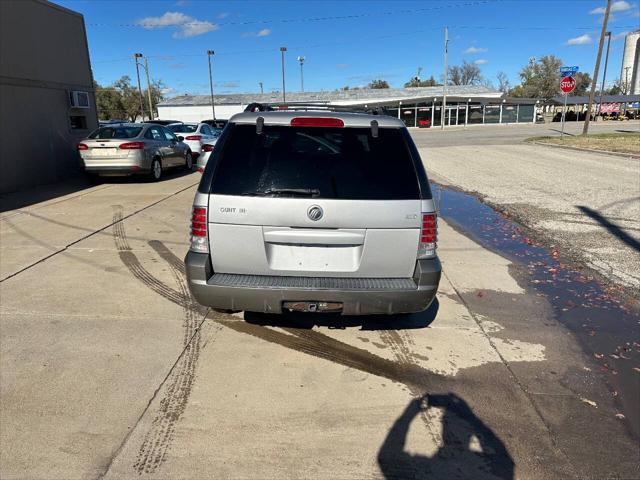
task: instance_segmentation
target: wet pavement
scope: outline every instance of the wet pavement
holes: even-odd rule
[[[595,359],[611,390],[612,394],[621,405],[628,424],[635,434],[640,436],[640,344],[640,311],[636,302],[625,298],[623,290],[598,282],[585,269],[562,262],[562,253],[552,245],[544,246],[536,243],[523,232],[523,228],[509,218],[508,214],[498,212],[473,195],[434,183],[433,190],[440,216],[458,230],[474,239],[484,247],[501,255],[514,262],[518,278],[531,290],[547,299],[552,306],[555,318],[572,331],[587,353]],[[484,293],[479,289],[478,297]]]

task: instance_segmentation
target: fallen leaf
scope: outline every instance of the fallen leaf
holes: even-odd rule
[[[597,408],[597,403],[588,399],[581,397],[580,396],[580,400],[585,403],[593,407]]]
[[[624,414],[620,413],[616,413],[618,414],[615,414],[615,417],[619,419],[624,419],[626,418]]]

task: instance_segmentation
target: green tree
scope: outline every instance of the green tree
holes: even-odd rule
[[[432,75],[427,80],[422,80],[418,77],[414,77],[404,84],[405,89],[406,88],[425,87],[429,87],[441,85],[436,81]]]
[[[575,95],[587,95],[590,91],[592,80],[588,73],[579,72],[575,74],[576,86],[572,94]]]
[[[131,84],[131,79],[127,76],[123,76],[111,85],[107,87],[103,87],[94,82],[94,86],[96,90],[96,101],[100,120],[117,119],[125,119],[130,121],[134,121],[141,116],[148,117],[148,96],[147,89],[143,90],[142,95],[142,99],[144,114],[141,115],[140,104],[140,94],[137,88]],[[151,86],[151,96],[152,106],[154,110],[154,116],[157,116],[157,104],[164,99],[163,90],[166,88],[161,80],[154,80]]]
[[[382,79],[378,79],[371,81],[367,86],[367,88],[374,89],[386,89],[390,88],[390,87],[387,81]]]
[[[519,97],[540,98],[546,103],[559,94],[560,69],[562,65],[561,59],[552,55],[548,55],[538,59],[532,58],[526,66],[522,68],[520,72],[521,84],[510,91],[510,95]]]

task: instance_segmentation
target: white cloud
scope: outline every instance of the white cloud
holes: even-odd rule
[[[170,27],[177,27],[178,31],[174,32],[173,38],[186,38],[200,35],[219,29],[218,25],[207,21],[198,20],[192,17],[179,12],[167,12],[159,17],[146,17],[136,23],[146,29],[150,29]]]
[[[477,65],[483,65],[488,63],[488,60],[484,59],[478,59],[473,62],[473,63]]]
[[[612,35],[611,39],[614,41],[619,40],[625,38],[628,34],[630,32],[625,31],[623,32],[622,32]]]
[[[475,54],[480,53],[487,52],[487,48],[483,48],[471,46],[464,51],[465,54]]]
[[[246,32],[241,35],[244,37],[265,37],[271,34],[271,29],[266,28],[256,32]]]
[[[613,1],[610,11],[612,13],[617,12],[621,12],[626,11],[632,8],[632,7],[627,1],[623,0]],[[604,14],[606,9],[603,7],[599,7],[594,9],[589,12],[591,14]]]
[[[227,12],[223,12],[219,14],[218,13],[217,18],[222,19],[227,18],[230,14]]]
[[[593,41],[591,37],[588,33],[583,35],[569,39],[566,43],[566,45],[584,45],[589,44]]]

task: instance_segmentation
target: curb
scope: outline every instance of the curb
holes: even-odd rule
[[[627,158],[640,159],[640,152],[639,154],[616,152],[578,147],[561,145],[550,143],[535,141],[530,142],[525,143],[540,145],[562,149],[578,151],[594,153],[602,154],[620,157]]]

